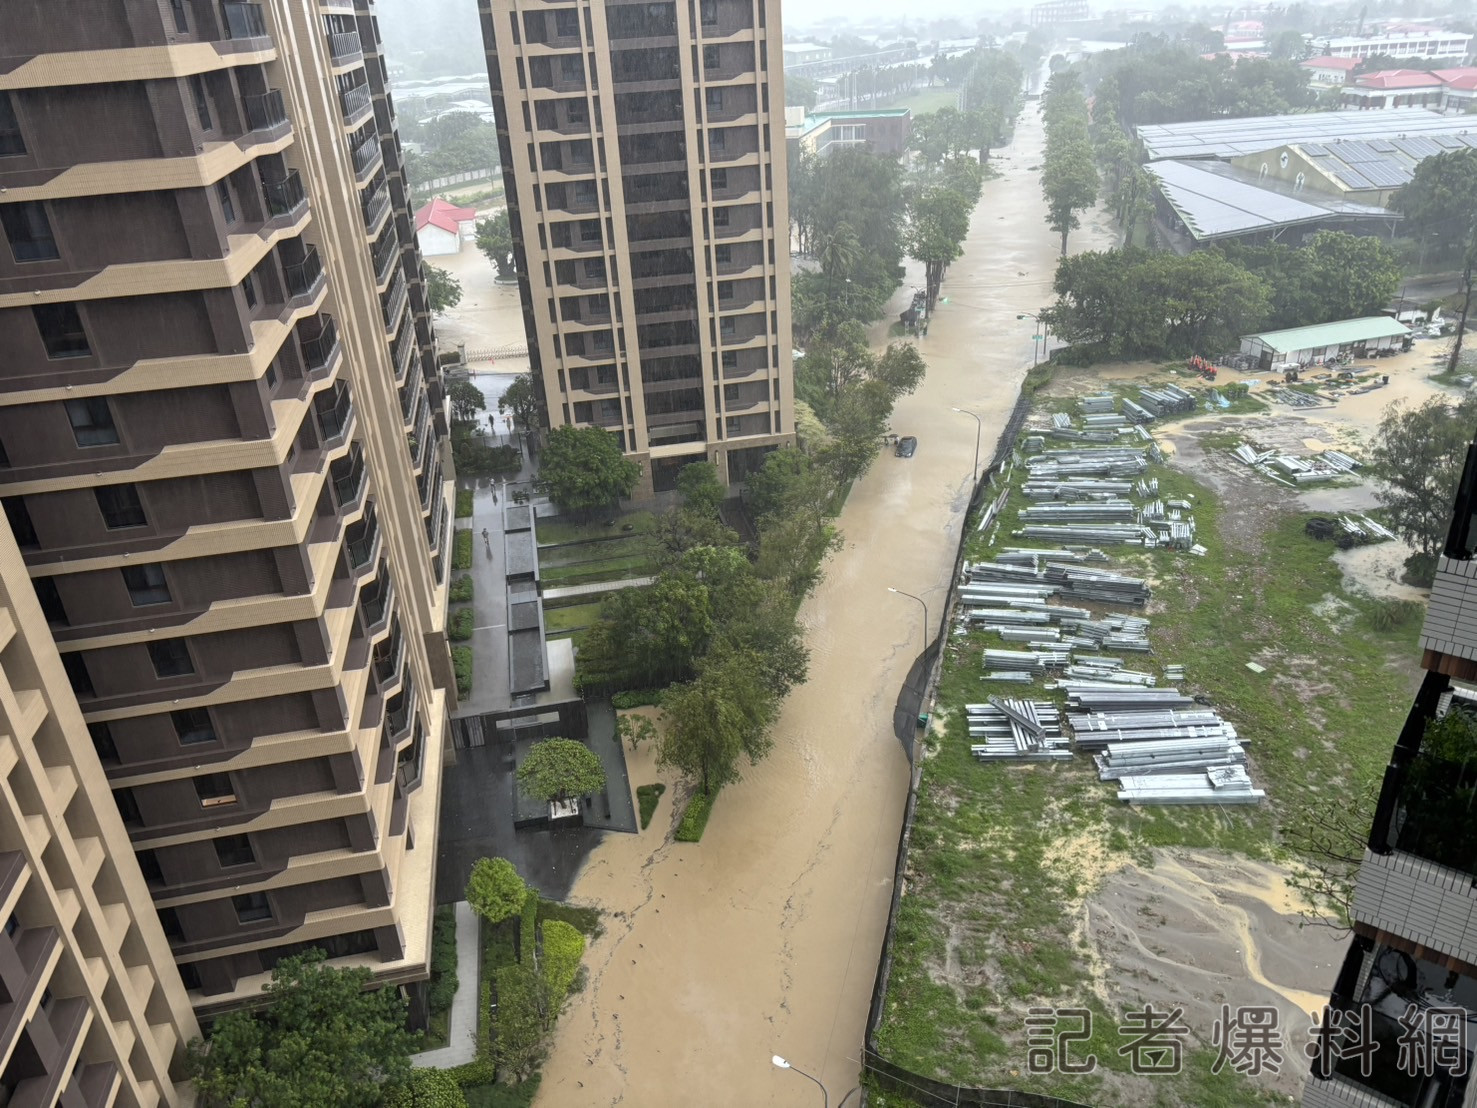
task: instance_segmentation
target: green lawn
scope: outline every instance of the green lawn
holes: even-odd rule
[[[573,523],[538,520],[536,526],[537,538],[541,546],[593,539],[609,538],[623,534],[648,532],[655,526],[656,517],[652,512],[640,511],[617,515],[615,526],[606,526],[606,521],[613,517],[608,513],[596,513],[591,523]],[[632,532],[622,532],[625,526],[632,526]]]
[[[609,581],[615,581],[655,574],[657,570],[656,562],[647,553],[636,553],[572,565],[554,566],[540,570],[540,576],[545,586],[551,587]]]
[[[1153,577],[1152,659],[1128,656],[1129,669],[1147,669],[1169,661],[1187,666],[1186,691],[1207,695],[1250,745],[1253,778],[1270,798],[1261,808],[1123,807],[1084,756],[1056,764],[979,764],[970,756],[963,705],[993,694],[1049,699],[1056,695],[1038,687],[992,685],[981,680],[983,648],[1001,645],[997,636],[976,630],[950,640],[938,691],[933,756],[925,764],[909,860],[909,882],[899,912],[886,1014],[879,1035],[885,1056],[920,1073],[963,1084],[1046,1092],[1091,1104],[1235,1105],[1263,1103],[1261,1094],[1227,1071],[1214,1078],[1203,1051],[1192,1055],[1181,1077],[1145,1082],[1098,1076],[1025,1078],[1023,1070],[1024,1015],[1033,1003],[1097,1003],[1083,985],[1090,977],[1068,908],[1092,893],[1092,870],[1072,859],[1097,851],[1151,865],[1151,847],[1178,845],[1229,850],[1268,859],[1279,854],[1279,831],[1332,789],[1353,797],[1353,783],[1378,778],[1415,688],[1417,619],[1391,631],[1375,631],[1373,601],[1344,594],[1332,547],[1303,535],[1304,514],[1274,508],[1255,518],[1240,498],[1227,505],[1175,469],[1156,466],[1162,498],[1194,498],[1198,540],[1209,549],[1205,557],[1109,548],[1115,570]],[[1028,543],[1008,536],[1026,499],[1017,491],[1007,503],[997,533],[1001,545]],[[1340,598],[1339,627],[1313,609],[1330,595]],[[971,531],[970,558],[985,556],[988,539]],[[938,971],[951,960],[962,969],[950,985]],[[1118,1067],[1112,1048],[1096,1050],[1100,1064]],[[1244,668],[1252,659],[1267,667],[1261,675]]]
[[[539,557],[541,572],[547,572],[551,567],[562,566],[574,567],[582,563],[602,562],[624,556],[648,554],[651,542],[647,536],[638,535],[607,540],[539,547]]]
[[[858,110],[906,107],[910,108],[914,116],[934,111],[944,107],[956,108],[958,104],[958,89],[940,87],[915,89],[903,95],[878,99],[875,105],[869,102],[860,106]]]
[[[593,625],[598,618],[600,604],[596,602],[559,607],[546,608],[544,614],[546,632],[549,637],[567,633]]]

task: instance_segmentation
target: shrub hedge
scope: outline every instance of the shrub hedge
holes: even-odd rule
[[[578,974],[585,944],[583,935],[570,924],[557,920],[546,920],[542,925],[542,968],[550,990],[550,1010],[558,1010]]]
[[[444,1012],[449,1009],[458,986],[456,932],[454,907],[448,906],[437,907],[434,915],[431,957],[431,978],[427,993],[428,1006],[432,1014]]]
[[[472,648],[467,646],[457,646],[451,648],[452,659],[457,687],[458,695],[462,697],[468,696],[472,690],[473,684],[473,655]]]
[[[463,489],[457,491],[455,514],[457,518],[466,518],[473,515],[473,492],[469,489]]]
[[[452,642],[466,641],[472,637],[474,624],[474,613],[471,607],[461,609],[453,613],[448,625],[448,636]]]
[[[473,534],[471,530],[462,529],[455,532],[452,565],[452,569],[466,570],[471,568],[473,557]]]
[[[449,587],[448,600],[453,603],[464,603],[471,602],[474,598],[474,589],[473,578],[469,575],[463,575],[455,579]]]
[[[662,692],[660,688],[629,690],[616,693],[612,698],[612,705],[618,709],[628,709],[645,706],[659,706],[661,702]]]
[[[715,789],[706,795],[700,791],[695,792],[687,806],[674,837],[678,842],[698,842],[701,838],[711,813],[711,809],[719,790]]]

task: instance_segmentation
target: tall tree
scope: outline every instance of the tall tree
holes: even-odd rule
[[[1453,407],[1442,397],[1433,397],[1414,409],[1397,402],[1388,407],[1371,446],[1369,471],[1378,483],[1377,496],[1386,513],[1390,527],[1415,549],[1415,555],[1407,561],[1407,575],[1411,580],[1428,585],[1434,573],[1435,559],[1447,536],[1452,509],[1467,452],[1477,423],[1477,397],[1469,394]]]
[[[600,758],[583,743],[565,738],[551,738],[533,744],[518,767],[516,775],[520,790],[533,799],[548,802],[561,801],[602,791],[606,782],[606,774]]]
[[[1444,152],[1423,160],[1416,166],[1412,179],[1395,194],[1390,205],[1402,213],[1413,230],[1421,236],[1443,237],[1447,241],[1461,244],[1463,303],[1447,368],[1454,373],[1458,365],[1474,293],[1474,272],[1477,268],[1477,149]]]
[[[517,915],[522,909],[529,892],[528,887],[511,861],[505,858],[482,857],[473,863],[465,890],[466,899],[474,912],[490,923],[496,924]]]
[[[451,408],[453,422],[462,423],[471,423],[477,420],[477,413],[487,409],[486,398],[480,389],[469,381],[454,381],[448,387],[446,391]]]
[[[461,283],[446,270],[427,263],[427,294],[431,311],[438,315],[458,304],[462,297]]]
[[[1091,148],[1086,142],[1078,140],[1048,149],[1042,169],[1042,190],[1048,206],[1048,226],[1060,236],[1060,255],[1066,256],[1069,233],[1080,226],[1079,212],[1089,209],[1096,201],[1099,182]]]
[[[367,968],[341,969],[324,964],[326,954],[317,949],[279,961],[264,992],[266,1005],[261,1011],[233,1011],[216,1019],[208,1041],[194,1040],[188,1045],[185,1070],[194,1081],[203,1108],[234,1108],[257,1105],[306,1108],[332,1104],[346,1108],[376,1108],[387,1089],[404,1084],[410,1076],[410,1057],[417,1037],[406,1031],[407,1003],[396,988],[369,988],[373,973]]]
[[[667,724],[658,745],[658,764],[675,768],[695,779],[704,795],[739,778],[738,761],[745,754],[755,763],[773,744],[766,731],[775,711],[775,700],[765,686],[760,664],[749,652],[732,651],[707,660],[695,681],[669,689],[662,701]]]
[[[678,473],[677,488],[685,509],[710,518],[716,515],[719,507],[727,493],[715,465],[707,461],[687,463]]]
[[[608,507],[629,494],[641,477],[640,467],[623,453],[616,437],[601,428],[564,425],[551,431],[544,449],[535,487],[563,510],[587,514],[595,509]]]
[[[947,187],[934,187],[923,190],[911,207],[908,241],[909,255],[925,264],[926,301],[931,312],[936,302],[947,265],[962,254],[962,244],[968,232],[971,203],[966,195]]]
[[[535,379],[530,370],[515,377],[498,401],[499,413],[511,413],[513,423],[524,432],[537,431],[546,425],[543,390],[540,382]]]
[[[478,248],[489,258],[499,278],[512,278],[516,272],[513,238],[507,209],[502,209],[493,216],[478,221],[476,225],[476,241]]]

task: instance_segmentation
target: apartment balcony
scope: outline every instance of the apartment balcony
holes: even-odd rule
[[[408,296],[405,278],[403,272],[397,272],[390,290],[381,297],[382,316],[387,335],[392,335],[398,330]]]
[[[332,387],[317,394],[314,399],[314,415],[323,445],[327,447],[341,443],[351,430],[354,418],[354,407],[347,383],[341,381]]]
[[[390,189],[382,178],[378,185],[360,201],[366,232],[371,237],[379,233],[382,223],[391,207]]]
[[[367,486],[367,467],[364,460],[362,446],[356,442],[348,455],[335,460],[331,465],[329,477],[332,483],[334,501],[341,513],[346,514],[356,511],[360,505]]]
[[[283,95],[279,89],[260,94],[243,96],[242,101],[247,124],[251,131],[267,131],[289,123]],[[253,7],[257,5],[241,5]]]
[[[299,331],[298,340],[307,376],[315,378],[328,376],[335,365],[342,349],[335,322],[332,316],[320,316],[319,330],[309,336]]]
[[[408,792],[418,787],[421,780],[426,746],[423,726],[417,718],[415,725],[415,740],[398,754],[396,764],[396,780],[401,789]]]
[[[361,594],[359,604],[362,623],[367,637],[374,637],[386,628],[394,611],[393,605],[394,589],[393,581],[388,575],[388,567],[381,561],[375,582],[365,587]]]
[[[395,621],[390,637],[377,645],[373,653],[373,667],[377,683],[382,694],[394,685],[402,671],[402,662],[404,654],[404,637],[398,617]]]
[[[400,253],[400,245],[392,227],[381,235],[373,248],[372,258],[377,288],[384,289],[390,281],[395,261]]]
[[[422,382],[422,371],[418,363],[413,363],[405,382],[398,391],[403,421],[408,431],[413,425],[412,418],[423,395]]]
[[[1464,679],[1477,678],[1477,443],[1469,447],[1446,545],[1438,560],[1436,577],[1419,643],[1426,652],[1425,666]]]
[[[359,33],[350,31],[330,34],[327,37],[328,51],[334,67],[346,66],[361,60],[365,57]]]
[[[380,537],[374,504],[370,501],[361,520],[351,525],[347,530],[344,548],[345,554],[345,564],[351,575],[356,576],[374,562],[379,555]]]
[[[313,246],[307,246],[301,260],[283,265],[284,279],[291,297],[314,300],[325,283],[326,278],[317,249]]]
[[[351,149],[351,160],[360,183],[367,181],[374,171],[383,164],[383,152],[377,131],[362,140]]]
[[[411,335],[407,332],[398,336],[392,349],[392,353],[397,381],[402,382],[406,381],[411,370],[417,367],[417,347]]]
[[[352,129],[356,127],[373,113],[372,94],[367,82],[342,91],[339,95],[344,127]]]
[[[290,170],[286,177],[279,180],[261,180],[263,195],[266,209],[272,218],[283,218],[293,222],[307,207],[308,202],[300,174],[295,170]]]
[[[232,40],[263,38],[268,37],[268,32],[260,4],[250,3],[227,2],[221,5],[227,37]]]

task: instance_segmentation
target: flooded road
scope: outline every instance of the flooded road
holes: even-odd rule
[[[809,682],[793,691],[775,727],[775,752],[721,795],[701,844],[672,844],[673,780],[650,829],[638,836],[611,835],[595,852],[575,885],[573,899],[606,909],[606,933],[586,954],[590,982],[561,1018],[537,1103],[542,1108],[693,1103],[748,1106],[809,1104],[817,1092],[800,1076],[771,1066],[776,1052],[826,1082],[834,1105],[857,1083],[858,1054],[886,920],[909,765],[891,729],[892,705],[924,638],[917,603],[888,592],[889,585],[924,597],[937,626],[968,494],[976,445],[976,422],[950,407],[969,409],[982,416],[981,466],[990,458],[1031,357],[1033,325],[1014,317],[1048,303],[1058,241],[1046,227],[1038,180],[1042,130],[1033,102],[1025,107],[1015,143],[994,159],[1003,176],[986,184],[963,255],[946,276],[942,305],[921,348],[930,368],[922,388],[898,404],[892,430],[920,439],[911,460],[885,453],[854,488],[839,522],[846,541],[800,614],[812,652]],[[1071,240],[1073,250],[1107,246],[1113,234],[1089,218]],[[644,750],[630,761],[633,786],[661,778]],[[890,318],[894,320],[922,275],[913,263]]]

